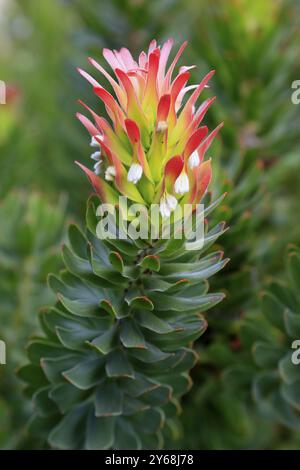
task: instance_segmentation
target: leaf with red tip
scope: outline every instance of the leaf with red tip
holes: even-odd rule
[[[212,172],[211,159],[209,159],[201,164],[199,167],[198,178],[198,187],[196,199],[195,203],[200,203],[200,202],[207,190],[212,178]]]
[[[105,77],[109,82],[114,90],[121,106],[125,111],[126,103],[126,97],[124,92],[119,85],[111,76],[97,61],[90,57],[89,56],[88,60],[90,63],[92,65],[105,76]]]
[[[166,94],[162,96],[161,97],[158,104],[157,111],[157,122],[161,121],[165,121],[167,120],[170,108],[171,100],[171,96],[170,94]]]
[[[90,112],[96,124],[101,131],[102,133],[102,123],[104,119],[98,115],[87,105],[81,100],[77,100],[79,101],[77,102]]]
[[[154,308],[154,306],[152,302],[148,297],[144,296],[140,296],[132,299],[128,302],[131,308],[134,309],[141,310],[139,309],[152,311]]]
[[[117,68],[120,67],[121,64],[120,63],[116,57],[114,53],[114,52],[107,48],[104,48],[103,51],[103,56],[108,63],[115,72],[116,67]]]
[[[206,113],[209,108],[214,102],[216,99],[216,97],[212,97],[204,101],[198,109],[195,114],[194,119],[193,117],[193,122],[192,124],[194,128],[197,128],[202,121],[205,116]]]
[[[126,73],[122,69],[116,68],[115,72],[117,76],[124,88],[126,93],[127,99],[127,111],[128,117],[133,119],[139,122],[145,132],[148,132],[147,125],[147,121],[143,112],[141,108],[132,83],[130,79]]]
[[[134,59],[133,58],[130,52],[127,48],[123,47],[122,47],[118,53],[118,57],[121,58],[122,62],[123,62],[127,69],[127,70],[132,69],[138,66],[138,65]]]
[[[144,268],[144,269],[148,269],[152,271],[159,271],[160,269],[160,258],[156,255],[148,255],[144,257],[140,263],[140,266]]]
[[[124,167],[115,154],[112,153],[111,155],[116,172],[115,180],[115,184],[120,193],[133,201],[142,204],[146,204],[135,184],[128,182],[127,177],[127,172]]]
[[[93,87],[100,87],[100,84],[89,74],[80,68],[77,68],[77,70],[81,76],[85,78]]]
[[[129,107],[132,102],[137,99],[135,91],[132,83],[130,79],[126,73],[122,70],[118,68],[117,67],[115,71],[117,76],[126,91],[128,103],[127,101],[127,107]]]
[[[133,145],[138,143],[140,140],[140,132],[138,127],[136,123],[131,119],[126,119],[125,122],[126,129],[128,136],[130,140]]]
[[[166,163],[164,171],[163,189],[165,189],[169,192],[173,193],[173,186],[176,179],[180,174],[182,171],[184,167],[184,163],[183,158],[179,155],[173,157]]]
[[[173,157],[166,163],[164,172],[166,177],[170,178],[174,181],[179,175],[183,169],[184,165],[184,163],[183,158],[179,155]]]
[[[185,160],[198,148],[200,144],[207,134],[208,130],[207,126],[203,126],[196,130],[189,139],[185,147],[183,156]]]
[[[175,126],[177,118],[176,115],[176,101],[178,97],[179,94],[185,85],[188,80],[190,76],[190,72],[186,72],[178,75],[174,81],[171,87],[171,110],[170,114],[169,123],[170,128],[172,128]]]
[[[193,114],[193,108],[200,94],[205,87],[212,76],[214,75],[215,71],[211,71],[203,78],[201,82],[192,94],[185,105],[179,116],[174,132],[176,135],[186,128],[192,120]]]
[[[169,38],[163,45],[161,49],[160,60],[158,75],[158,85],[162,87],[163,85],[163,81],[165,74],[166,67],[169,56],[174,43],[172,38]]]
[[[157,92],[157,77],[159,62],[160,53],[159,49],[155,49],[149,56],[148,71],[146,85],[143,102],[143,109],[147,109],[147,108],[152,106],[156,103],[158,99]]]
[[[142,145],[141,144],[141,140],[140,131],[138,126],[135,121],[129,119],[125,119],[125,125],[128,136],[133,148],[133,157],[132,161],[136,163],[138,161],[142,167],[144,173],[149,180],[152,181],[151,173],[147,159]]]
[[[124,264],[123,259],[119,252],[113,251],[109,253],[109,260],[114,268],[119,272],[123,272],[124,268]]]
[[[96,174],[80,163],[76,161],[75,163],[85,172],[93,187],[95,191],[100,197],[102,202],[107,203],[118,204],[118,195],[116,191],[98,176]]]
[[[90,134],[92,136],[98,135],[100,131],[99,131],[93,123],[85,116],[80,113],[76,113],[76,116],[81,122]]]
[[[186,72],[179,74],[174,81],[171,88],[171,97],[175,104],[175,102],[179,94],[187,82],[190,77],[190,73],[189,72]]]
[[[199,154],[202,160],[204,157],[206,152],[210,146],[213,140],[216,136],[221,128],[223,127],[224,123],[221,123],[210,133],[208,137],[204,140],[199,149]]]
[[[148,52],[148,58],[152,52],[157,48],[157,42],[154,38],[153,41],[152,39],[149,45]]]
[[[203,90],[209,81],[215,73],[215,71],[213,70],[207,74],[202,80],[198,86],[189,99],[186,105],[187,109],[191,109],[195,104],[200,94]]]
[[[99,87],[94,87],[94,91],[97,96],[102,100],[106,107],[108,112],[111,111],[111,117],[113,120],[116,127],[122,126],[124,122],[124,118],[125,118],[123,110],[122,110],[113,96],[102,87],[98,86]]]
[[[104,139],[103,143],[109,148],[111,152],[117,155],[121,161],[127,165],[131,163],[131,156],[117,135],[113,130],[109,124],[104,118],[99,116],[90,108],[83,102],[79,99],[79,103],[87,109],[92,115],[97,125],[103,134],[104,135]]]
[[[186,40],[180,47],[168,70],[164,81],[164,90],[167,91],[168,91],[169,87],[171,82],[172,74],[177,63],[181,55],[188,43]]]
[[[198,166],[194,168],[190,169],[188,165],[188,175],[190,183],[190,191],[184,197],[181,202],[184,204],[188,203],[189,204],[194,204],[199,203],[204,195],[211,180],[212,175],[211,160],[209,160],[202,163]]]

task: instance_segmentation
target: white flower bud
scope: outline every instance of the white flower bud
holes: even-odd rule
[[[94,166],[94,173],[97,175],[99,175],[101,171],[101,168],[102,160],[99,160],[99,162],[98,160]]]
[[[105,180],[109,181],[113,181],[115,176],[116,176],[116,171],[114,166],[108,166],[105,172]]]
[[[165,193],[160,202],[160,211],[162,216],[165,217],[169,217],[171,213],[171,212],[175,210],[177,206],[177,198],[172,195]]]
[[[94,160],[97,161],[101,160],[100,159],[101,153],[100,151],[95,151],[97,152],[92,153],[90,157]]]
[[[172,195],[168,194],[166,196],[166,202],[170,210],[173,211],[176,209],[178,203],[176,197]]]
[[[141,165],[137,163],[133,163],[130,167],[129,172],[128,170],[127,180],[135,184],[141,179],[143,173],[143,169]]]
[[[184,172],[182,172],[176,179],[174,187],[175,193],[179,194],[183,194],[188,192],[189,190],[189,180],[187,174]]]
[[[95,136],[92,136],[90,144],[91,147],[96,147],[100,145],[98,141],[97,141],[95,137],[96,137],[100,140],[103,140],[103,136],[99,134]]]
[[[196,150],[190,155],[189,160],[189,166],[191,169],[198,166],[200,163],[199,155],[198,154],[197,150]]]
[[[157,125],[157,132],[165,132],[168,128],[168,123],[165,121],[159,121]]]
[[[168,206],[165,198],[162,198],[160,202],[160,212],[163,217],[169,217],[171,213],[169,206]]]

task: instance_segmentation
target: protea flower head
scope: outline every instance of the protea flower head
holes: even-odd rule
[[[91,57],[88,61],[106,78],[112,89],[112,94],[103,87],[88,73],[79,69],[80,74],[90,82],[95,93],[105,105],[109,120],[97,114],[85,104],[80,102],[91,113],[92,121],[80,113],[76,114],[91,135],[92,158],[95,162],[93,171],[80,164],[79,165],[86,173],[102,201],[117,204],[118,196],[123,195],[133,202],[145,204],[158,203],[163,217],[168,217],[179,205],[199,203],[208,188],[212,174],[210,158],[205,160],[205,155],[222,124],[209,133],[207,126],[201,124],[209,107],[216,98],[209,98],[197,107],[197,101],[201,92],[207,85],[214,72],[208,73],[198,85],[188,85],[191,67],[180,67],[177,75],[173,77],[175,67],[187,43],[182,44],[171,63],[167,66],[173,43],[171,38],[160,47],[155,40],[151,42],[147,53],[143,51],[135,61],[128,49],[121,47],[120,51],[104,49],[102,54],[112,70],[113,76]]]

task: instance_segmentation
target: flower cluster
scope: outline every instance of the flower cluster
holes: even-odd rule
[[[84,103],[79,101],[91,114],[92,120],[78,112],[77,116],[91,135],[91,145],[95,150],[91,156],[95,163],[93,172],[79,163],[79,165],[87,174],[95,190],[99,195],[103,202],[117,203],[117,199],[120,194],[128,197],[131,201],[144,204],[159,203],[162,216],[168,218],[178,205],[199,203],[206,191],[211,179],[211,160],[203,160],[206,153],[222,124],[208,134],[208,127],[201,124],[205,115],[215,98],[208,98],[197,108],[196,103],[201,92],[207,85],[214,72],[208,73],[198,85],[187,85],[193,65],[180,67],[177,76],[173,78],[174,69],[186,45],[182,44],[168,68],[167,65],[173,42],[170,38],[160,48],[154,40],[150,43],[148,53],[141,52],[136,62],[127,48],[123,48],[119,51],[103,49],[103,56],[114,72],[113,77],[97,62],[90,57],[90,62],[110,83],[114,96],[105,89],[88,73],[79,69],[80,74],[90,82],[96,95],[103,101],[110,121],[98,115]]]

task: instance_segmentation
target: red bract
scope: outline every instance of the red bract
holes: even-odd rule
[[[207,126],[200,126],[207,111],[216,98],[207,99],[197,109],[197,100],[213,75],[214,70],[207,74],[198,85],[187,85],[190,75],[189,69],[193,67],[181,67],[177,76],[172,77],[178,61],[186,45],[186,41],[179,49],[169,67],[167,65],[173,44],[172,38],[159,47],[154,39],[151,43],[147,53],[141,51],[138,60],[134,60],[128,49],[122,47],[120,51],[104,49],[103,56],[112,69],[113,77],[97,62],[90,57],[89,62],[107,79],[112,89],[112,94],[104,88],[88,73],[79,69],[80,74],[91,83],[94,92],[104,104],[109,117],[109,121],[98,115],[81,101],[81,103],[90,113],[92,121],[78,112],[78,117],[92,137],[91,145],[98,149],[91,156],[96,162],[94,166],[95,174],[82,165],[95,190],[103,201],[115,203],[118,193],[127,196],[130,200],[148,205],[153,202],[159,202],[162,216],[168,217],[177,206],[186,203],[196,204],[200,202],[211,180],[211,160],[204,161],[206,153],[222,124],[209,134]]]

